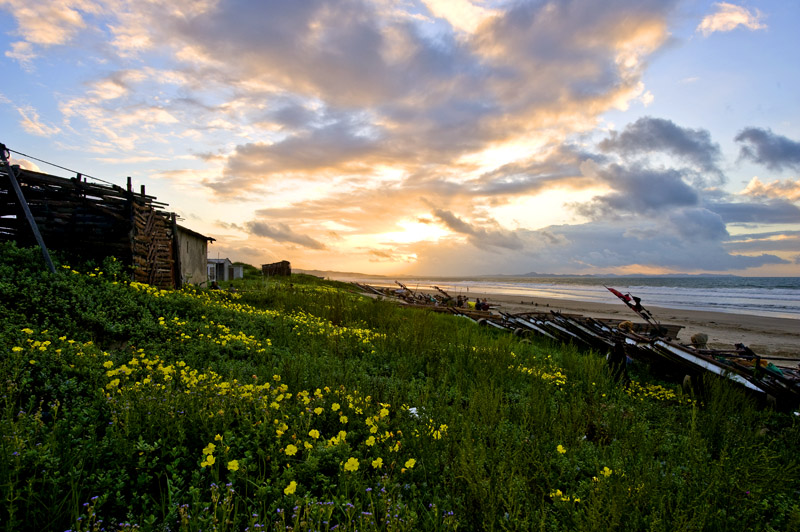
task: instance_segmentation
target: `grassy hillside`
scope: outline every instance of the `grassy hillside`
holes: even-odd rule
[[[0,530],[565,530],[788,530],[800,528],[800,418],[759,409],[725,382],[707,381],[703,398],[682,397],[679,388],[639,373],[627,389],[612,380],[601,356],[482,329],[466,320],[398,307],[354,294],[349,286],[308,276],[236,282],[237,292],[200,290],[164,291],[128,281],[121,265],[110,257],[101,265],[59,265],[56,276],[46,273],[38,252],[0,243],[0,396]]]

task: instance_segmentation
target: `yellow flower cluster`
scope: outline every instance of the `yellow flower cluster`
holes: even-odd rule
[[[196,408],[199,403],[202,412],[194,411],[194,415],[214,417],[223,415],[227,411],[239,416],[246,416],[248,423],[254,426],[263,425],[273,427],[272,434],[287,464],[310,456],[318,446],[329,447],[346,444],[353,450],[364,452],[374,469],[380,469],[388,461],[393,463],[400,458],[389,460],[379,453],[400,453],[403,447],[401,431],[392,428],[391,406],[386,403],[376,403],[368,396],[364,397],[357,391],[349,391],[342,387],[335,390],[325,387],[313,391],[303,390],[295,394],[290,393],[287,385],[280,383],[280,375],[273,376],[272,382],[253,384],[225,380],[213,371],[199,372],[183,362],[168,364],[158,357],[139,350],[124,364],[106,369],[106,395],[117,412],[125,412],[134,404],[167,394],[174,399],[184,397]],[[343,430],[325,435],[326,428],[330,430],[330,421],[348,419],[354,430],[349,433]],[[203,449],[202,468],[216,463],[214,443]],[[345,471],[357,471],[357,462],[348,461]],[[233,472],[239,468],[239,461],[228,462],[228,469]],[[405,469],[414,468],[415,459],[406,460]],[[437,432],[446,433],[446,425],[438,425]],[[115,420],[124,428],[124,419],[119,415]]]
[[[657,401],[691,405],[697,403],[691,398],[680,396],[672,390],[656,384],[645,384],[635,381],[631,381],[626,389],[626,393],[635,399],[642,401],[646,399]]]
[[[264,353],[272,345],[270,339],[259,341],[252,335],[247,335],[243,332],[232,332],[230,328],[224,324],[216,323],[212,320],[194,330],[188,332],[182,329],[187,323],[175,317],[170,320],[159,316],[158,321],[160,326],[175,333],[175,341],[185,342],[194,338],[199,341],[214,343],[221,346],[236,345],[240,346],[247,351],[259,353]]]
[[[62,364],[74,368],[76,364],[81,363],[93,364],[95,359],[103,359],[106,365],[110,362],[105,358],[111,356],[106,352],[101,352],[90,342],[81,343],[63,336],[59,337],[50,334],[48,330],[43,330],[37,333],[28,326],[19,330],[27,336],[22,346],[15,346],[11,348],[11,353],[25,353],[29,355],[51,356]],[[39,364],[36,358],[30,358],[27,363],[32,366]]]
[[[567,378],[561,370],[557,368],[554,368],[548,371],[546,368],[534,368],[528,367],[522,364],[517,365],[510,365],[509,369],[515,370],[525,374],[531,375],[542,379],[547,382],[551,383],[560,388],[566,384]]]
[[[568,502],[573,501],[571,502],[577,503],[581,501],[580,497],[574,496],[570,497],[570,496],[564,493],[559,489],[551,490],[549,495],[552,500],[555,501]]]
[[[221,291],[203,291],[188,287],[178,290],[163,290],[141,283],[131,282],[130,286],[135,290],[147,293],[155,297],[164,297],[168,295],[174,295],[178,297],[187,297],[199,300],[206,306],[273,320],[280,320],[288,323],[296,334],[302,336],[321,336],[336,341],[341,340],[354,341],[365,349],[374,352],[372,341],[386,338],[385,334],[372,331],[366,328],[337,326],[325,319],[300,311],[288,314],[273,310],[258,309],[235,301],[242,298],[240,294]],[[239,341],[246,341],[240,336],[236,336]],[[166,326],[166,319],[161,325]]]

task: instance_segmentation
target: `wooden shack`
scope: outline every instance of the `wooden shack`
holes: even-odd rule
[[[181,261],[179,232],[175,214],[164,210],[167,205],[146,194],[144,185],[139,192],[133,192],[130,177],[126,188],[89,182],[79,174],[73,178],[64,178],[38,172],[16,168],[15,175],[38,228],[48,249],[57,250],[77,259],[100,261],[108,256],[114,256],[131,268],[133,280],[164,288],[181,286],[188,277],[183,275],[181,265],[195,262],[187,258]],[[4,166],[0,166],[0,241],[14,240],[21,247],[37,245]],[[189,236],[206,244],[214,239],[192,232]],[[206,248],[194,246],[202,250],[201,264],[205,264]]]
[[[268,276],[291,276],[291,266],[289,261],[284,260],[276,263],[262,265],[262,271],[263,275]]]

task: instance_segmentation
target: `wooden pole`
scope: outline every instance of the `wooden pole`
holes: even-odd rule
[[[16,179],[16,175],[9,163],[8,158],[8,151],[4,144],[0,144],[0,157],[2,160],[9,178],[24,212],[28,222],[40,247],[45,261],[51,273],[55,274],[56,271],[48,251],[46,247],[37,225],[23,194],[20,186]]]

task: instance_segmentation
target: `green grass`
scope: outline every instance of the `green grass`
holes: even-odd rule
[[[348,285],[300,275],[265,282],[257,276],[233,283],[238,292],[199,290],[165,291],[127,281],[122,266],[110,258],[101,265],[62,265],[55,276],[44,271],[38,251],[1,244],[0,249],[0,434],[0,530],[556,530],[795,530],[800,528],[800,420],[791,414],[763,410],[725,381],[707,380],[703,398],[683,397],[679,386],[640,372],[627,390],[611,379],[602,356],[565,346],[527,341],[453,317],[409,309],[359,296]]]

